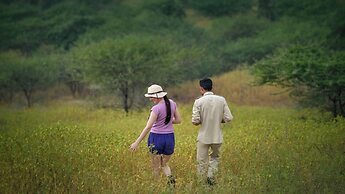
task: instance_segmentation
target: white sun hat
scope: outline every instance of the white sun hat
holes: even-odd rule
[[[158,84],[155,84],[151,85],[149,88],[148,86],[148,91],[145,95],[145,97],[151,98],[149,97],[156,98],[163,98],[166,94],[167,96],[167,92],[164,92],[161,86],[157,85]]]

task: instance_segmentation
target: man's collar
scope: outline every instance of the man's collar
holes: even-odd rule
[[[209,95],[213,95],[214,93],[210,91],[206,92],[202,95],[204,96]]]

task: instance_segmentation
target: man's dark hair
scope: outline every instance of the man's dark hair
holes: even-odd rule
[[[205,90],[210,91],[212,90],[212,80],[208,78],[205,78],[199,81],[200,88],[201,87],[205,89]]]

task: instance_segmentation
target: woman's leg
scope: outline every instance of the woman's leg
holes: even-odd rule
[[[168,185],[175,187],[175,179],[172,175],[170,167],[169,168],[168,163],[172,155],[163,155],[162,160],[161,166],[162,166],[163,173],[167,176],[168,180]]]
[[[153,154],[151,154],[152,161],[153,175],[155,179],[158,179],[159,178],[159,174],[160,170],[159,172],[160,169],[159,169],[161,165],[161,155]]]
[[[169,166],[168,167],[168,163],[172,155],[163,155],[161,163],[161,165],[163,172],[166,176],[170,176],[171,174],[171,170]]]

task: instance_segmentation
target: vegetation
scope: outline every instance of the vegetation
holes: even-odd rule
[[[252,6],[252,2],[249,0],[238,1],[234,0],[216,0],[212,1],[202,0],[189,0],[188,2],[191,7],[197,10],[206,15],[212,16],[231,15],[241,12],[245,12],[249,10]]]
[[[299,1],[283,0],[278,2],[270,0],[238,1],[220,0],[210,1],[190,0],[186,1],[174,0],[151,0],[147,1],[123,0],[84,1],[76,0],[10,1],[2,0],[0,4],[0,52],[4,55],[8,53],[15,52],[29,61],[33,58],[37,58],[37,54],[40,50],[49,48],[50,52],[45,54],[50,67],[44,71],[56,78],[54,83],[49,84],[50,88],[64,83],[70,88],[72,96],[80,97],[83,90],[90,90],[96,85],[106,92],[123,101],[121,106],[127,111],[131,108],[130,104],[140,104],[140,100],[131,96],[127,89],[142,93],[144,89],[141,84],[151,83],[150,76],[138,76],[134,85],[138,88],[133,90],[133,86],[119,88],[114,82],[109,88],[109,80],[100,82],[100,78],[120,77],[133,81],[133,77],[123,65],[136,66],[140,69],[146,69],[148,64],[163,77],[154,81],[163,85],[168,86],[208,76],[218,75],[245,65],[249,66],[255,64],[271,55],[279,55],[278,50],[291,48],[291,45],[316,45],[317,49],[325,51],[320,53],[326,55],[334,52],[339,53],[343,52],[345,16],[342,10],[345,6],[342,1],[333,0],[319,1],[307,0]],[[140,63],[131,63],[132,59],[127,59],[118,58],[119,63],[109,60],[106,64],[116,69],[116,75],[109,76],[103,75],[105,68],[99,60],[103,60],[101,54],[115,55],[114,51],[106,49],[121,47],[125,51],[135,52],[136,47],[141,44],[148,49],[152,49],[151,57],[143,58]],[[16,101],[12,82],[6,75],[1,78],[1,101]],[[19,65],[11,67],[8,62],[2,64],[1,71],[16,68],[22,69],[26,67]],[[98,52],[98,61],[94,61],[97,48],[105,53]],[[137,44],[126,43],[130,39],[137,39]],[[22,71],[32,76],[40,74],[33,74],[28,71]],[[337,112],[341,112],[342,105],[338,105]],[[151,41],[156,45],[149,45],[146,41]],[[145,52],[138,51],[142,55],[149,55]],[[112,47],[107,45],[121,43]],[[327,55],[320,57],[326,59]],[[159,52],[153,51],[160,48]],[[36,97],[32,94],[30,98]],[[49,87],[42,87],[41,90]],[[339,80],[341,76],[337,74]]]
[[[273,56],[256,64],[256,72],[261,79],[261,83],[267,83],[278,84],[283,86],[292,88],[292,94],[306,97],[307,101],[315,106],[321,106],[332,111],[335,118],[338,115],[345,116],[345,93],[344,89],[345,83],[345,53],[340,51],[336,52],[331,52],[314,45],[296,45],[278,52]]]
[[[150,158],[144,141],[137,152],[131,153],[128,148],[130,144],[137,136],[145,124],[150,109],[145,108],[139,111],[131,111],[127,117],[124,111],[105,109],[92,109],[88,107],[62,101],[42,107],[36,106],[31,109],[15,110],[4,107],[0,108],[0,191],[7,193],[70,193],[88,192],[94,193],[171,193],[163,175],[159,182],[152,181]],[[343,153],[345,133],[345,121],[342,117],[332,121],[330,114],[322,114],[315,110],[296,110],[287,108],[273,109],[275,108],[240,107],[229,104],[235,117],[232,123],[223,125],[224,139],[220,164],[220,171],[217,177],[218,185],[211,189],[197,179],[196,174],[195,145],[198,128],[189,123],[191,104],[179,106],[183,120],[182,124],[176,126],[176,150],[171,162],[171,168],[177,178],[176,193],[301,193],[339,193],[343,192],[345,159]]]
[[[172,49],[169,49],[169,43],[165,43],[164,40],[156,40],[152,38],[147,38],[132,36],[128,36],[124,38],[116,40],[107,40],[91,45],[85,49],[87,53],[85,55],[84,63],[89,63],[91,74],[93,74],[95,80],[97,80],[104,85],[109,88],[109,90],[118,92],[123,100],[123,108],[127,113],[133,104],[134,97],[140,94],[141,88],[145,88],[150,83],[157,82],[159,83],[165,79],[168,78],[169,74],[174,72],[171,65],[169,63],[169,56],[168,56]]]
[[[23,92],[27,101],[28,107],[31,107],[33,102],[32,100],[32,96],[35,91],[44,89],[54,84],[57,77],[57,72],[56,67],[53,67],[54,63],[49,63],[50,59],[46,57],[41,54],[37,54],[33,56],[29,57],[24,56],[19,53],[15,52],[9,52],[3,53],[0,57],[0,68],[2,71],[2,78],[1,80],[4,87],[12,92],[16,90]]]
[[[211,0],[98,0],[0,0],[0,193],[229,193],[343,193],[345,165],[344,147],[345,131],[345,93],[345,54],[345,2],[337,0]],[[221,164],[216,186],[210,188],[197,179],[195,171],[195,144],[197,128],[190,123],[192,101],[199,95],[197,80],[206,76],[213,77],[215,93],[226,97],[235,118],[232,123],[223,125],[225,142],[222,146]],[[128,148],[144,126],[149,112],[149,102],[143,98],[147,86],[154,83],[161,84],[178,103],[184,123],[175,127],[176,137],[176,150],[170,165],[178,181],[175,189],[168,188],[164,178],[157,182],[152,181],[150,159],[144,142],[138,152],[131,153]],[[304,104],[314,108],[306,109],[294,102],[289,93]]]

